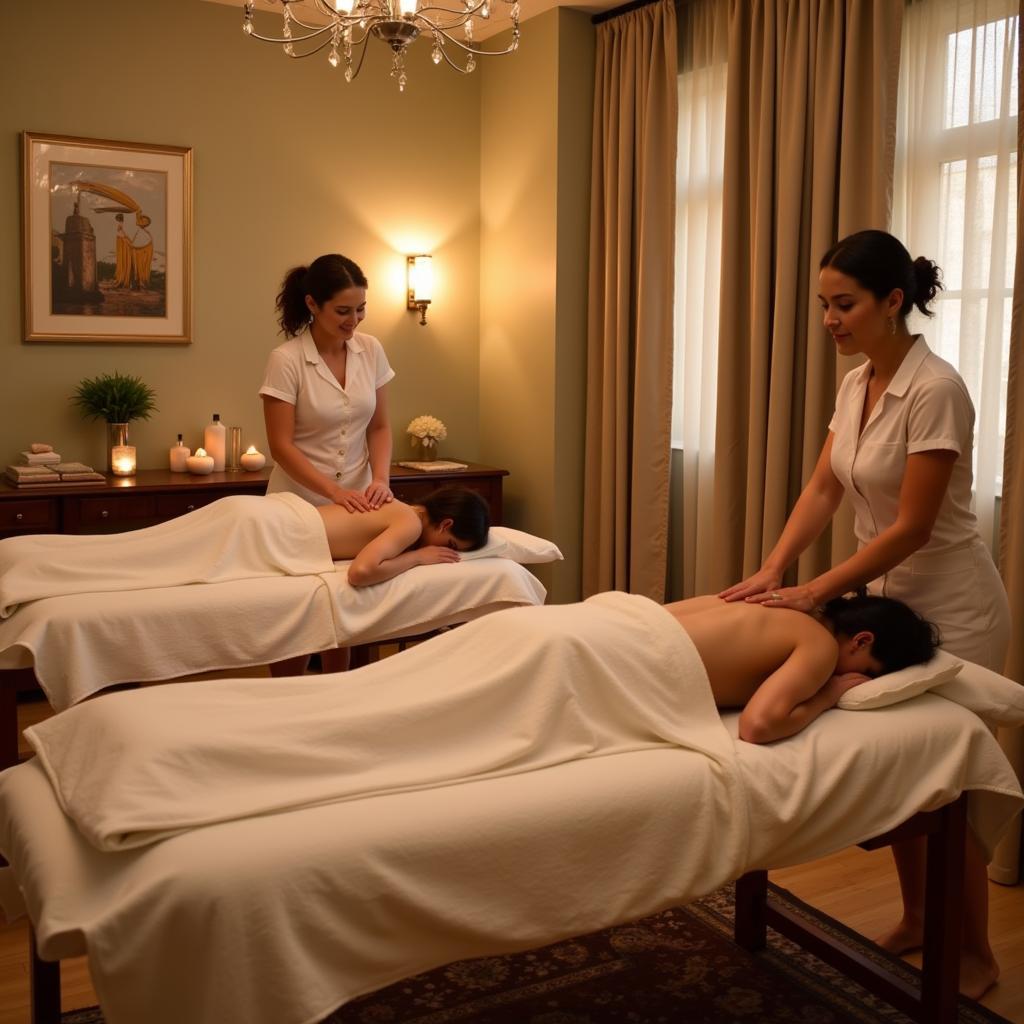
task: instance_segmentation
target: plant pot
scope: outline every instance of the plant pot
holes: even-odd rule
[[[107,466],[110,471],[114,471],[113,454],[113,448],[128,445],[128,423],[113,423],[107,422]]]

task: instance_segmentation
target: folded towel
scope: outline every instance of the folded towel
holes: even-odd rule
[[[96,473],[95,469],[91,466],[80,462],[60,462],[52,466],[53,470],[63,475],[71,473]]]
[[[29,451],[34,454],[38,454],[50,452],[53,452],[53,446],[49,444],[35,442],[29,445]]]
[[[62,473],[59,474],[61,482],[90,481],[105,481],[105,477],[101,474],[93,471],[88,472]]]
[[[429,462],[419,461],[400,461],[398,465],[405,468],[409,468],[427,472],[451,471],[460,470],[468,468],[467,464],[459,462],[443,460]]]
[[[22,480],[38,478],[44,479],[49,478],[56,480],[59,475],[54,470],[47,466],[31,465],[7,465],[5,472],[8,477],[15,480]]]
[[[61,456],[57,453],[53,452],[41,453],[36,454],[28,451],[21,452],[23,460],[26,465],[46,465],[61,463]]]

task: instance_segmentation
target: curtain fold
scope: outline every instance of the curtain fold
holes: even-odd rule
[[[818,258],[837,238],[862,228],[888,226],[891,198],[902,4],[883,0],[730,0],[722,246],[722,283],[715,466],[715,532],[712,538],[713,590],[723,588],[755,570],[773,546],[824,442],[838,381],[853,363],[839,364],[825,337],[815,288]],[[848,509],[842,510],[830,533],[800,558],[798,579],[810,578],[853,549]]]
[[[668,593],[672,599],[687,598],[709,592],[711,577],[710,547],[705,540],[713,530],[714,467],[718,330],[719,324],[722,191],[728,40],[728,7],[719,0],[691,0],[679,10],[680,63],[678,85],[678,147],[676,181],[675,349],[672,439],[673,449]]]
[[[677,118],[677,49],[675,9],[672,0],[661,0],[597,26],[592,181],[583,542],[583,596],[609,589],[627,590],[659,600],[663,599],[667,557],[672,369],[674,219]]]
[[[1024,685],[1024,633],[1019,626],[1024,620],[1024,461],[1024,253],[1021,248],[1024,235],[1022,174],[1018,173],[1016,214],[1017,242],[1013,297],[1011,308],[1011,324],[1002,500],[1000,516],[1000,568],[1008,594],[1012,620],[1018,627],[1012,630],[1005,674]],[[1021,839],[1020,822],[1000,845],[989,870],[990,877],[1005,884],[1014,884],[1024,870],[1024,858]],[[998,735],[999,743],[1024,784],[1024,729],[1001,728]],[[1017,168],[1024,157],[1024,106],[1020,103],[1024,94],[1024,61],[1018,32]],[[1024,2],[1018,8],[1018,16],[1024,16]]]

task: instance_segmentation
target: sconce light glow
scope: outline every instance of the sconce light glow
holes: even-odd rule
[[[420,325],[426,325],[426,309],[432,300],[433,288],[433,280],[432,257],[428,255],[407,256],[408,292],[407,308],[419,311],[421,316]]]

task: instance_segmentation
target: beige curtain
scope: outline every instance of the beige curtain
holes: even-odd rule
[[[661,1],[606,21],[597,27],[588,326],[588,367],[583,542],[583,595],[610,589],[623,589],[659,600],[663,599],[667,554],[672,367],[674,215],[677,109],[676,18],[672,0]]]
[[[725,158],[722,277],[715,482],[714,590],[731,584],[757,568],[777,538],[824,441],[838,380],[850,365],[839,365],[825,338],[816,292],[817,260],[838,237],[866,227],[887,227],[891,195],[902,4],[891,0],[730,0],[729,65]],[[842,520],[832,528],[833,545],[824,538],[800,560],[800,579],[816,574],[850,550],[850,524]]]
[[[1020,171],[1024,157],[1024,76],[1024,55],[1018,49],[1017,189],[1017,246],[1012,309],[1002,501],[1000,516],[1000,567],[1009,597],[1012,619],[1016,627],[1011,632],[1010,649],[1005,669],[1006,675],[1024,684],[1024,563],[1024,252],[1021,247],[1024,236],[1024,187],[1024,175]],[[991,879],[1008,884],[1015,884],[1024,868],[1022,855],[1021,828],[1019,822],[998,848],[989,872]],[[1024,783],[1024,730],[1003,728],[999,732],[999,743]],[[1020,6],[1020,15],[1024,17],[1024,2]]]

